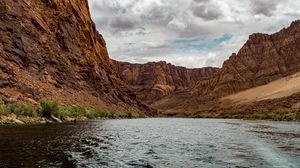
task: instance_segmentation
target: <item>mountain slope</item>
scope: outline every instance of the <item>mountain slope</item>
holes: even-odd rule
[[[242,104],[256,101],[260,101],[264,100],[273,99],[291,96],[292,94],[300,92],[300,73],[298,73],[293,75],[278,79],[265,85],[260,86],[243,91],[227,96],[224,97],[220,100],[225,101],[231,101],[234,103],[238,104]]]
[[[158,109],[166,114],[175,115],[179,114],[194,115],[198,113],[207,112],[215,113],[223,110],[225,104],[227,111],[234,111],[239,109],[232,104],[224,103],[220,99],[222,97],[255,87],[267,84],[275,80],[300,72],[300,21],[295,21],[287,28],[282,29],[280,32],[270,35],[257,33],[250,36],[249,39],[237,54],[233,54],[229,59],[225,61],[222,67],[217,75],[210,79],[197,81],[197,84],[185,92],[178,92],[160,101],[153,104],[153,107]],[[264,107],[269,107],[266,103]],[[297,99],[293,99],[293,101],[298,101]],[[277,107],[271,108],[276,109]]]
[[[122,79],[126,81],[135,93],[139,99],[146,103],[150,104],[163,98],[179,90],[183,90],[188,88],[194,85],[197,81],[205,79],[212,77],[217,74],[219,69],[210,67],[204,68],[200,68],[190,69],[182,67],[178,67],[168,63],[162,61],[160,62],[152,62],[144,64],[133,64],[125,62],[113,61],[117,69],[117,71],[120,75]]]
[[[91,19],[87,0],[44,0],[40,1],[28,0],[12,1],[0,1],[0,90],[0,94],[8,98],[12,98],[21,101],[34,102],[42,98],[57,99],[60,103],[70,105],[74,104],[79,105],[83,105],[88,107],[145,110],[146,107],[137,101],[134,96],[118,76],[110,62],[104,39],[97,31],[94,24]]]
[[[246,89],[265,84],[275,80],[295,73],[300,71],[300,21],[295,21],[287,28],[282,29],[280,32],[270,35],[257,33],[250,36],[249,39],[237,54],[233,54],[229,59],[225,61],[218,75],[213,79],[206,81],[200,81],[194,89],[201,95],[208,95],[210,94],[219,97],[237,92]]]

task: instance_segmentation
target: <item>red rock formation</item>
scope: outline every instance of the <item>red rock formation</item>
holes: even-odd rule
[[[129,85],[133,89],[137,96],[139,98],[145,102],[150,104],[171,94],[176,91],[185,89],[190,87],[194,85],[197,81],[209,78],[214,76],[218,72],[218,68],[206,67],[208,68],[201,68],[189,69],[182,67],[178,67],[168,63],[162,61],[160,62],[152,62],[145,64],[129,64],[131,63],[113,61],[116,66],[117,70],[121,76]]]
[[[231,94],[247,89],[266,84],[277,79],[300,72],[300,21],[295,21],[287,28],[282,29],[280,32],[270,35],[257,33],[250,36],[249,39],[237,54],[233,54],[229,59],[225,61],[222,67],[217,75],[210,79],[197,81],[197,84],[185,92],[178,92],[154,104],[153,107],[159,109],[167,114],[173,115],[184,114],[189,115],[204,112],[216,113],[222,110],[224,104],[219,101],[219,98]],[[225,111],[236,111],[235,106],[231,106],[230,103],[225,106],[229,106]],[[247,105],[242,105],[244,110]],[[253,102],[251,106],[255,106]],[[271,103],[274,101],[268,101]]]
[[[284,29],[279,32],[272,35],[262,34],[257,33],[250,36],[249,39],[237,54],[233,54],[229,59],[225,61],[218,75],[213,79],[205,81],[200,81],[194,89],[199,95],[212,95],[216,97],[220,97],[253,87],[265,84],[285,76],[293,74],[300,71],[300,21],[294,21],[290,27]]]
[[[94,24],[91,19],[87,0],[26,0],[18,1],[6,0],[0,2],[0,93],[8,97],[13,97],[24,100],[38,100],[43,97],[56,99],[65,104],[78,104],[92,107],[117,108],[128,108],[137,109],[142,106],[131,93],[118,76],[111,65],[107,51],[105,42],[101,35],[97,31]]]

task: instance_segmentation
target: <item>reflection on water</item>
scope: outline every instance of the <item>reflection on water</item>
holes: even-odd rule
[[[221,167],[261,167],[296,168],[300,167],[300,123],[294,123],[257,121],[223,120],[194,119],[136,119],[132,120],[120,120],[92,121],[73,124],[36,125],[28,126],[0,126],[0,166],[17,167],[163,167]]]

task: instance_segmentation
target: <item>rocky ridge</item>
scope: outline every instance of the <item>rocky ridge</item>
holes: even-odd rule
[[[154,107],[167,114],[173,115],[182,114],[193,115],[205,112],[217,113],[225,109],[228,111],[234,111],[238,109],[236,105],[229,103],[231,102],[224,103],[220,101],[220,98],[241,91],[263,85],[273,81],[296,73],[300,71],[300,21],[295,21],[287,28],[283,29],[277,33],[271,35],[258,33],[251,35],[246,43],[237,54],[234,53],[229,59],[225,61],[222,67],[217,74],[212,78],[198,81],[196,84],[185,92],[178,92],[160,101],[154,103],[153,107]],[[269,111],[282,108],[282,106],[273,106],[269,105],[264,107],[270,107]],[[250,106],[243,104],[241,109],[248,109]],[[255,106],[256,102],[251,102],[251,107]],[[300,101],[296,99],[292,101],[294,102]],[[269,101],[264,100],[264,104]],[[268,102],[272,104],[273,100]]]
[[[39,1],[29,0],[23,0],[19,1],[0,1],[0,94],[8,101],[23,101],[35,104],[40,98],[45,98],[58,100],[61,104],[70,105],[74,104],[94,108],[111,108],[123,110],[147,110],[147,107],[139,102],[119,77],[109,59],[105,41],[102,36],[96,29],[95,25],[91,19],[87,0],[43,0]]]
[[[125,62],[116,61],[112,60],[113,64],[115,64],[117,71],[120,75],[123,80],[127,82],[139,99],[148,104],[152,104],[152,103],[172,94],[174,92],[186,89],[194,85],[198,81],[210,78],[214,76],[218,73],[219,69],[211,67],[190,69],[183,67],[179,67],[163,61],[159,62],[151,62],[144,64],[133,64]]]
[[[293,74],[300,71],[300,21],[295,21],[287,28],[283,29],[279,32],[271,35],[258,33],[250,35],[249,39],[236,55],[235,52],[229,59],[225,61],[218,75],[212,79],[198,82],[194,89],[194,91],[201,95],[213,95],[217,97],[220,97],[250,88],[266,84],[277,79]]]

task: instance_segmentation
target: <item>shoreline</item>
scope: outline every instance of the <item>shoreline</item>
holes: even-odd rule
[[[73,106],[61,106],[57,101],[41,99],[39,105],[33,105],[20,102],[16,103],[5,104],[2,99],[0,95],[0,125],[29,124],[63,123],[70,122],[84,121],[90,119],[105,119],[128,118],[143,118],[147,117],[144,112],[130,111],[126,110],[124,111],[113,110],[89,109],[85,107],[81,106],[71,105]]]
[[[0,126],[11,125],[25,125],[44,124],[50,124],[61,123],[59,124],[68,123],[73,123],[85,121],[98,120],[110,120],[129,119],[145,119],[149,117],[130,117],[132,118],[124,117],[117,117],[113,118],[105,117],[94,118],[90,119],[86,117],[74,118],[76,117],[69,117],[62,119],[56,118],[58,117],[53,116],[49,118],[41,117],[37,117],[21,116],[17,116],[14,114],[11,114],[7,115],[0,115]]]
[[[51,118],[41,117],[37,117],[21,116],[17,116],[14,114],[10,114],[8,115],[0,115],[0,126],[19,125],[25,125],[46,124],[52,124],[59,123],[57,124],[69,123],[73,123],[85,121],[98,120],[108,120],[129,119],[145,119],[150,118],[148,117],[116,117],[112,118],[106,117],[90,118],[90,119],[86,117],[67,117],[63,119],[60,119],[54,116],[49,117]],[[223,117],[225,118],[219,117],[193,117],[175,116],[171,117],[165,116],[159,116],[155,117],[150,117],[151,118],[177,118],[198,119],[221,119],[219,120],[226,119],[240,120],[249,121],[262,121],[283,122],[293,122],[300,123],[300,120],[281,120],[263,119],[243,118],[239,118],[231,117],[233,118]]]

